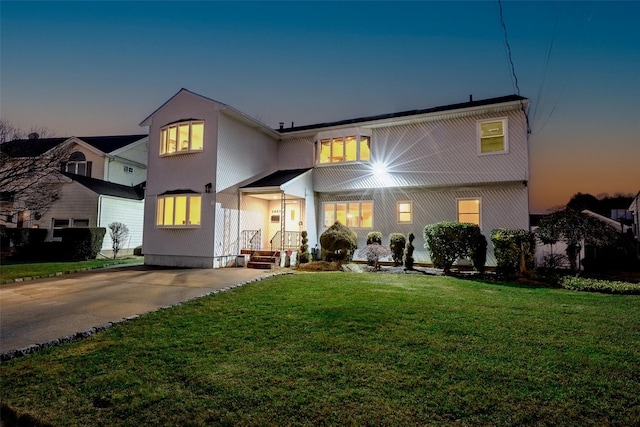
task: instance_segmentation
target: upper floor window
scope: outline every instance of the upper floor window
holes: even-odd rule
[[[203,150],[204,137],[204,122],[200,121],[184,121],[163,127],[160,132],[160,155],[166,155],[179,153],[198,152]]]
[[[201,225],[201,195],[197,194],[178,194],[174,195],[157,196],[156,226],[183,227],[197,227]]]
[[[91,176],[91,168],[92,162],[86,160],[85,155],[81,152],[75,150],[70,156],[66,164],[65,163],[64,171],[74,174],[85,176]]]
[[[474,224],[480,226],[480,199],[458,199],[457,202],[458,222],[463,223],[469,223]]]
[[[504,153],[508,152],[508,145],[507,122],[507,118],[501,118],[503,119],[480,121],[478,123],[478,154],[487,154]]]
[[[398,216],[397,221],[400,224],[404,224],[402,223],[408,224],[412,223],[412,203],[409,201],[399,201],[397,204],[397,212]]]
[[[337,221],[349,227],[358,228],[372,228],[373,206],[373,202],[334,202],[324,203],[324,225],[328,228]]]
[[[323,164],[340,163],[347,162],[364,161],[368,162],[371,158],[371,137],[362,135],[352,135],[348,136],[340,136],[328,138],[322,138],[320,141],[319,164]]]

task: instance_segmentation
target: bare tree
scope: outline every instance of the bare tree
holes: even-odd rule
[[[108,225],[110,232],[110,236],[112,240],[113,258],[115,259],[118,253],[123,247],[126,240],[129,235],[129,231],[127,226],[123,223],[118,222],[114,222]]]
[[[51,133],[45,128],[31,129],[25,140],[25,132],[13,126],[5,120],[0,120],[0,199],[2,203],[1,213],[6,221],[11,222],[13,216],[23,211],[28,211],[37,218],[45,212],[60,196],[63,181],[63,177],[59,172],[63,163],[67,161],[70,154],[70,147],[63,143],[64,139],[56,140],[46,139],[40,140],[39,133],[45,136]]]

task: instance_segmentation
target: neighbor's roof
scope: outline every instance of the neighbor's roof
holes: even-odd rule
[[[6,142],[0,145],[1,151],[13,157],[31,157],[40,155],[74,137],[57,137],[55,138],[21,139]],[[75,137],[78,139],[105,153],[110,153],[135,142],[147,137],[145,133],[135,135],[100,136],[80,137]]]
[[[515,94],[506,96],[454,104],[423,109],[413,110],[377,115],[337,121],[280,129],[275,130],[281,133],[285,133],[322,128],[380,120],[441,112],[460,109],[477,107],[516,101],[526,101],[527,98]]]
[[[84,186],[97,194],[117,197],[135,200],[144,200],[144,189],[145,183],[139,184],[135,186],[128,186],[105,181],[98,179],[85,176],[62,172],[62,174]]]
[[[303,168],[305,169],[282,170],[273,173],[249,184],[244,186],[243,188],[272,187],[279,186],[286,183],[295,178],[310,170],[310,168]]]

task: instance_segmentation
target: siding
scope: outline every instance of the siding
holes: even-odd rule
[[[150,119],[147,182],[145,194],[145,204],[143,253],[151,255],[144,262],[153,263],[154,258],[166,261],[175,256],[192,257],[201,261],[214,256],[213,240],[215,217],[215,193],[204,193],[206,183],[216,186],[217,126],[218,104],[187,92],[182,92],[157,111]],[[155,227],[157,196],[167,191],[179,189],[191,190],[202,194],[202,209],[201,228],[168,229]],[[203,152],[160,157],[159,148],[160,128],[170,123],[186,119],[194,119],[205,120]],[[179,261],[175,265],[185,265]]]
[[[383,236],[383,245],[388,246],[388,237],[390,233],[402,233],[406,235],[411,232],[415,235],[414,245],[415,249],[414,256],[417,262],[431,262],[428,253],[424,248],[423,229],[428,224],[444,221],[457,221],[457,198],[481,198],[481,228],[488,242],[488,250],[487,265],[495,265],[495,259],[490,241],[490,230],[497,228],[517,228],[528,229],[528,189],[522,185],[513,184],[487,187],[463,188],[451,188],[432,190],[416,190],[404,191],[396,189],[376,190],[355,195],[320,194],[316,211],[318,216],[318,236],[325,230],[323,222],[323,202],[358,200],[372,200],[374,204],[373,221],[373,228],[354,229],[358,236],[358,247],[365,247],[367,234],[372,231],[380,231]],[[412,201],[413,215],[412,224],[397,224],[397,201]],[[310,248],[315,243],[310,240]]]
[[[321,192],[336,191],[345,191],[385,187],[432,187],[510,181],[528,181],[527,138],[522,112],[518,111],[501,111],[493,115],[483,114],[408,124],[374,128],[372,135],[372,158],[371,164],[351,164],[317,167],[314,176],[314,189]],[[477,120],[508,117],[509,152],[503,154],[477,155]],[[380,177],[373,174],[370,165],[377,162],[381,162],[387,165],[388,175]]]
[[[310,136],[284,140],[279,143],[278,148],[278,170],[283,170],[309,168],[313,167],[314,163],[315,137]]]
[[[129,237],[121,249],[127,249],[134,248],[142,244],[144,209],[144,201],[122,199],[108,196],[101,196],[99,200],[99,211],[98,226],[103,227],[107,229],[103,242],[102,250],[112,250],[112,242],[108,226],[114,222],[120,222],[125,224],[129,230]]]

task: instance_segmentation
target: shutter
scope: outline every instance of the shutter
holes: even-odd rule
[[[92,161],[88,161],[86,164],[86,176],[90,177],[92,176],[91,171],[92,173]]]

